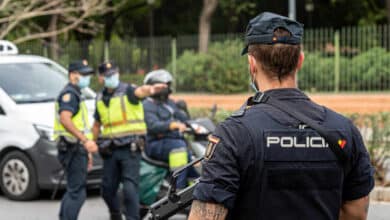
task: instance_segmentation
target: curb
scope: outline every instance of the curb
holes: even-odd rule
[[[374,201],[379,201],[390,202],[390,187],[388,187],[378,186],[374,188],[370,194],[370,199]]]

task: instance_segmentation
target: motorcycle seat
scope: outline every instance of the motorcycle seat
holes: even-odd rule
[[[142,151],[141,155],[143,160],[148,163],[155,166],[164,168],[169,169],[169,164],[166,162],[154,159],[150,157],[143,151]]]

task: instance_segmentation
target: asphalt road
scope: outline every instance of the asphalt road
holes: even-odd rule
[[[50,200],[50,193],[47,192],[42,194],[38,200],[30,201],[26,202],[14,201],[9,200],[0,194],[0,220],[54,220],[58,219],[58,215],[60,204],[60,199],[62,196],[61,191],[57,197],[59,197],[55,200]],[[82,208],[79,216],[79,220],[109,220],[109,216],[107,208],[104,202],[99,195],[99,191],[93,190],[95,191],[88,192],[88,197]],[[186,218],[182,215],[177,215],[170,218],[170,220],[185,220]]]
[[[10,220],[56,220],[60,203],[59,199],[51,201],[47,195],[44,196],[38,200],[26,202],[17,202],[9,200],[0,195],[0,220]],[[108,212],[104,203],[97,193],[92,193],[94,194],[89,196],[81,211],[79,218],[81,220],[109,220]],[[390,219],[390,203],[381,203],[371,202],[369,213],[369,220],[386,220]],[[182,216],[176,216],[170,220],[186,219]]]

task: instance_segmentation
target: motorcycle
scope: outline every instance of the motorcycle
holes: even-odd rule
[[[168,163],[152,159],[144,152],[142,152],[142,158],[140,172],[140,201],[141,207],[140,214],[142,218],[149,210],[150,205],[164,197],[168,193],[171,183]],[[203,157],[208,143],[207,138],[209,134],[214,131],[215,127],[214,123],[208,118],[198,118],[186,122],[188,128],[185,132],[185,140],[186,140],[188,149],[192,155],[192,161],[197,159]],[[200,173],[200,165],[194,168]]]

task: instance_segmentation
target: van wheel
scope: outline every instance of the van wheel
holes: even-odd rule
[[[6,155],[0,163],[0,187],[3,192],[5,196],[12,200],[17,200],[21,201],[30,200],[35,198],[39,195],[39,190],[37,182],[37,176],[33,164],[30,160],[26,155],[19,151],[12,151]]]

